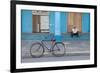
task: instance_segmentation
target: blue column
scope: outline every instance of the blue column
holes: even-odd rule
[[[82,16],[82,32],[86,33],[90,32],[90,14],[88,13],[83,13]]]
[[[21,23],[22,27],[21,25],[22,31],[22,33],[32,33],[32,11],[30,10],[21,10]]]
[[[61,29],[60,16],[60,12],[55,12],[55,35],[56,41],[60,42],[61,40]]]

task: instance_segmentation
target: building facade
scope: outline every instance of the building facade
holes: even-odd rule
[[[81,33],[89,33],[90,31],[90,14],[88,13],[70,12],[63,12],[47,11],[31,10],[22,10],[21,13],[21,20],[22,28],[21,26],[22,30],[22,33],[38,33],[47,32],[55,34],[55,36],[59,37],[58,38],[60,37],[62,33],[66,33],[71,32],[71,28],[72,30],[73,26],[76,26],[79,30]]]

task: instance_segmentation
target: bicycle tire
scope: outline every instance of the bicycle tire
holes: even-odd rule
[[[64,43],[60,42],[56,42],[53,47],[52,50],[52,54],[57,57],[64,56],[66,52],[65,46]],[[59,45],[59,46],[58,47],[58,45]]]
[[[30,53],[32,57],[37,58],[42,57],[44,53],[44,48],[41,43],[36,43],[32,44],[30,49]]]

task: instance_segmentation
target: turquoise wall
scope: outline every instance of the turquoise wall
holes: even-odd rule
[[[82,32],[86,33],[90,32],[90,14],[88,13],[82,13]]]
[[[67,31],[67,25],[68,19],[67,21],[68,17],[68,13],[64,12],[59,12],[60,14],[60,21],[59,19],[60,23],[61,26],[60,27],[62,33],[66,33]],[[53,33],[54,33],[55,29],[55,13],[57,12],[51,12],[49,13],[50,25],[50,32]],[[58,30],[59,30],[59,29],[58,28]]]
[[[64,12],[61,12],[60,20],[61,28],[60,28],[62,33],[66,33],[67,31],[67,25],[68,19],[67,21],[68,17],[68,13]]]
[[[22,32],[28,33],[32,33],[32,11],[30,10],[21,10],[21,21],[22,25],[21,29],[22,27]]]
[[[54,31],[55,27],[55,12],[50,12],[49,15],[49,19],[50,29],[50,33],[54,33],[55,29]]]

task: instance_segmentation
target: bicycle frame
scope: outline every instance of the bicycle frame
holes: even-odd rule
[[[50,40],[42,40],[41,43],[43,46],[43,47],[47,48],[50,52],[54,44],[50,46],[52,47],[49,48],[47,47],[44,42],[50,41],[53,42]]]

